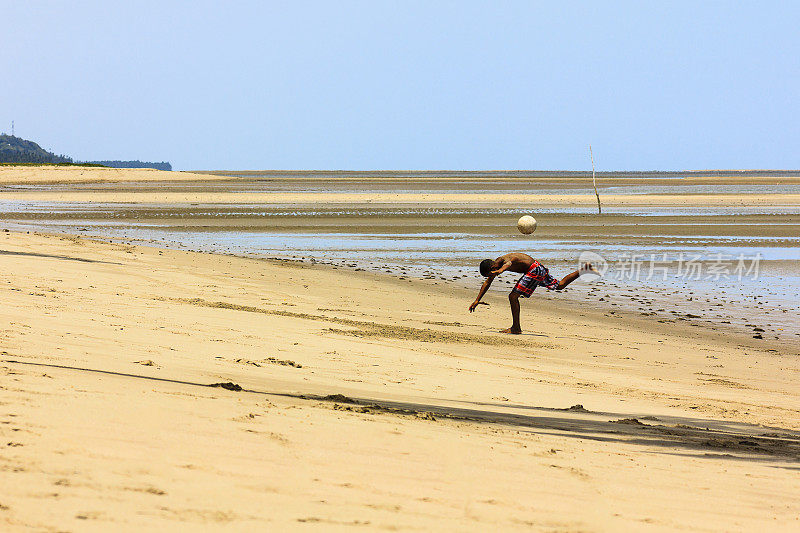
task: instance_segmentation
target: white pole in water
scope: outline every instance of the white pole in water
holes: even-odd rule
[[[591,163],[592,165],[592,172],[593,184],[597,200],[598,208],[598,214],[601,214],[601,207],[600,200],[596,185],[595,170],[591,145],[589,145]]]

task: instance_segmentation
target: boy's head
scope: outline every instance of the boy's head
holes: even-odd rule
[[[479,268],[480,274],[485,277],[489,275],[493,269],[494,261],[490,259],[486,259],[480,262]]]

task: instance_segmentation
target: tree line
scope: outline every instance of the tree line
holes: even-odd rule
[[[82,163],[85,163],[99,165],[115,168],[149,168],[168,171],[172,170],[171,164],[168,162],[145,162],[137,160],[126,161],[116,160],[104,160],[102,161],[87,161]]]

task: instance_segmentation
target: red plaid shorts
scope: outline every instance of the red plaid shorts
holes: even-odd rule
[[[517,282],[511,291],[517,293],[524,297],[530,297],[537,286],[543,286],[551,290],[555,289],[559,284],[559,280],[550,275],[548,269],[537,261],[533,262],[527,273],[524,274]]]

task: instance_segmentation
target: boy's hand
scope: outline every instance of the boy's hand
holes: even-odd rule
[[[476,309],[478,305],[489,305],[488,303],[477,301],[476,301],[472,303],[469,308],[469,311],[472,312]]]

